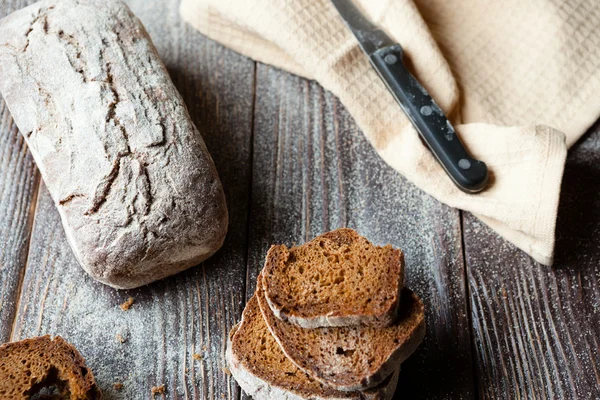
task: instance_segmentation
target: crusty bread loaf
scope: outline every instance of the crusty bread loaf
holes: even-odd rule
[[[381,328],[362,326],[306,329],[282,320],[275,316],[266,302],[263,291],[257,289],[257,297],[260,308],[268,328],[289,359],[301,369],[319,381],[336,389],[345,391],[364,390],[379,384],[401,363],[412,354],[425,336],[424,305],[413,292],[405,288],[402,292],[402,298],[397,321],[389,327]],[[257,284],[259,288],[263,285],[259,276]]]
[[[363,325],[382,327],[390,325],[396,318],[404,276],[404,260],[403,253],[389,245],[383,247],[375,246],[351,229],[343,228],[322,235],[305,244],[288,249],[285,245],[274,245],[268,252],[263,272],[265,297],[273,313],[279,318],[305,328]]]
[[[101,394],[96,384],[92,371],[87,368],[84,359],[74,347],[58,336],[52,339],[48,335],[5,344],[0,347],[0,400],[24,400],[32,398],[47,398],[43,396],[56,396],[51,398],[78,400],[86,400],[101,399]]]
[[[391,399],[395,390],[398,377],[398,369],[377,387],[363,392],[343,392],[332,389],[315,380],[295,366],[285,355],[270,333],[264,321],[255,295],[251,298],[242,314],[242,320],[230,331],[226,357],[229,369],[236,380],[243,390],[255,400],[299,400],[303,399],[320,400],[349,400],[384,400]]]
[[[200,263],[221,248],[227,231],[228,217],[224,193],[212,159],[180,96],[143,25],[121,0],[43,0],[15,12],[0,21],[0,90],[15,122],[25,139],[60,214],[67,239],[79,263],[94,278],[115,288],[134,288],[174,274]]]

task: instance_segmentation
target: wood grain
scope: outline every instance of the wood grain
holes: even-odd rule
[[[28,266],[24,277],[20,304],[12,340],[46,333],[63,336],[80,350],[94,372],[106,398],[111,399],[151,398],[151,387],[165,384],[164,398],[209,399],[231,399],[239,397],[239,390],[223,368],[226,335],[233,323],[239,319],[245,295],[246,243],[252,133],[251,129],[254,82],[254,63],[204,38],[181,21],[178,15],[178,1],[148,2],[141,0],[133,0],[128,3],[146,26],[170,72],[211,152],[225,188],[230,214],[229,234],[222,250],[202,265],[173,277],[136,290],[116,291],[94,281],[85,274],[75,260],[65,239],[59,216],[45,188],[41,192],[38,202]],[[127,312],[118,307],[130,297],[134,297],[134,304]],[[118,391],[112,387],[115,382],[123,383],[123,389]]]
[[[503,240],[471,215],[466,214],[464,220],[465,249],[472,311],[474,345],[477,363],[477,378],[480,397],[492,399],[505,398],[600,398],[600,263],[600,194],[600,126],[597,125],[569,154],[564,179],[557,226],[557,250],[555,266],[551,269],[537,264],[523,253]]]
[[[14,123],[4,100],[0,96],[0,343],[9,339],[17,306],[17,301],[27,256],[31,228],[33,220],[35,199],[39,184],[39,175],[32,157],[27,150],[25,142]],[[14,1],[3,1],[0,10],[0,18],[28,4],[28,1],[18,0]]]
[[[427,196],[382,162],[337,99],[317,84],[260,64],[257,69],[251,212],[250,222],[247,297],[251,296],[255,288],[255,281],[269,246],[274,243],[302,243],[323,232],[343,226],[353,227],[377,244],[390,243],[406,251],[407,267],[407,285],[423,298],[426,305],[428,330],[426,340],[404,366],[400,383],[402,398],[471,398],[474,394],[471,364],[470,342],[464,282],[459,214]]]
[[[248,60],[206,39],[180,21],[177,12],[178,0],[159,1],[129,0],[129,4],[146,25],[211,152],[225,187],[231,221],[225,248],[207,262],[184,273],[134,291],[116,291],[94,281],[83,272],[72,255],[50,196],[40,181],[32,159],[5,106],[0,99],[0,342],[43,334],[61,335],[78,347],[92,368],[107,399],[151,398],[151,387],[165,384],[166,394],[155,398],[216,399],[246,398],[224,368],[225,335],[240,317],[242,307],[255,288],[255,280],[269,246],[274,243],[301,243],[320,233],[342,226],[353,227],[377,244],[391,243],[405,250],[407,258],[407,285],[422,297],[427,307],[427,338],[420,348],[404,365],[397,398],[600,398],[600,194],[600,128],[598,124],[569,154],[558,221],[556,266],[550,269],[537,264],[469,214],[447,208],[408,183],[380,160],[339,101],[317,84]],[[0,0],[0,15],[7,14],[35,0]],[[133,296],[132,308],[125,312],[118,306]],[[112,387],[117,381],[125,385],[120,392]],[[464,238],[465,265],[461,247]]]

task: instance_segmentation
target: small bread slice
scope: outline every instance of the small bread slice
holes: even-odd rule
[[[52,339],[48,335],[9,343],[0,346],[0,399],[24,400],[34,398],[55,398],[77,400],[93,400],[101,398],[101,393],[97,386],[91,370],[87,368],[85,361],[76,348],[58,336]]]
[[[305,244],[288,249],[285,245],[273,245],[267,255],[263,272],[265,296],[270,307],[276,317],[305,328],[332,327],[363,325],[382,327],[390,325],[396,318],[404,276],[404,257],[402,252],[387,245],[382,247],[374,245],[351,229],[343,228],[322,235]]]
[[[379,328],[364,326],[307,329],[281,320],[274,315],[267,303],[263,291],[257,290],[256,295],[262,313],[269,330],[283,351],[294,364],[317,380],[338,390],[345,391],[365,390],[379,384],[400,364],[414,352],[425,336],[424,306],[420,299],[411,291],[406,288],[402,290],[402,299],[397,321],[389,327]],[[257,285],[261,286],[261,276],[259,275]]]
[[[378,387],[362,392],[343,392],[332,389],[313,379],[294,365],[284,354],[266,326],[258,305],[256,295],[251,298],[243,312],[241,322],[232,328],[229,337],[226,355],[229,370],[243,390],[255,400],[300,400],[304,399],[319,400],[387,400],[392,399],[398,379],[399,367]]]

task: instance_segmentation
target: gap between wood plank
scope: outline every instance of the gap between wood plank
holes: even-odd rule
[[[477,373],[477,366],[476,347],[474,338],[473,317],[471,306],[471,297],[467,267],[467,262],[465,250],[465,236],[463,215],[464,211],[459,208],[459,221],[461,244],[461,253],[463,261],[463,271],[465,291],[465,297],[469,327],[469,337],[471,352],[471,356],[473,380],[473,388],[475,396],[479,397],[479,385]]]
[[[11,341],[15,340],[13,338],[21,301],[21,297],[26,270],[29,262],[30,249],[34,230],[35,219],[37,208],[39,195],[41,188],[41,180],[42,180],[40,172],[36,168],[33,199],[30,207],[32,207],[30,218],[28,222],[29,230],[28,240],[26,248],[26,256],[24,264],[19,277],[19,281],[15,298],[15,309],[9,339]]]
[[[250,167],[247,203],[246,236],[246,256],[245,260],[246,272],[246,277],[244,281],[243,293],[245,294],[244,299],[244,303],[241,309],[243,311],[248,296],[247,292],[249,272],[250,246],[250,230],[251,232],[250,222],[252,206],[252,200],[253,186],[252,188],[253,176],[254,148],[254,139],[256,100],[257,78],[257,71],[258,67],[256,61],[254,61],[254,71],[253,80],[251,113],[250,130],[250,134],[249,165]],[[241,400],[242,394],[241,386],[236,396],[236,400]],[[239,386],[237,382],[234,383]]]
[[[244,303],[248,297],[247,288],[248,288],[249,270],[250,248],[250,231],[251,233],[250,221],[252,209],[253,177],[254,147],[255,114],[256,108],[256,100],[257,78],[258,63],[254,60],[253,92],[252,95],[252,104],[250,128],[250,158],[249,162],[250,168],[249,180],[248,201],[246,227],[246,258],[245,262],[246,268],[246,277],[244,281],[244,286],[243,291],[245,295]],[[243,309],[245,307],[245,303]]]
[[[471,363],[471,367],[473,380],[473,396],[476,398],[480,398],[478,377],[477,358],[474,329],[473,314],[471,304],[471,295],[469,281],[466,252],[464,222],[464,212],[462,209],[458,209],[459,217],[460,239],[460,243],[463,266],[464,288],[466,307],[469,329],[469,335]],[[464,121],[463,110],[462,106],[457,108],[459,121]]]

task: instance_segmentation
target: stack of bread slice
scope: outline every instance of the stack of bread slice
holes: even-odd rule
[[[351,229],[343,228],[322,235],[303,245],[289,248],[283,245],[272,246],[267,255],[265,265],[258,278],[256,291],[243,312],[241,321],[231,329],[227,350],[227,360],[231,373],[245,392],[256,400],[341,399],[367,399],[378,400],[391,399],[395,391],[401,363],[413,353],[425,335],[424,307],[420,299],[404,285],[404,260],[402,252],[388,245],[383,247],[375,246]]]

